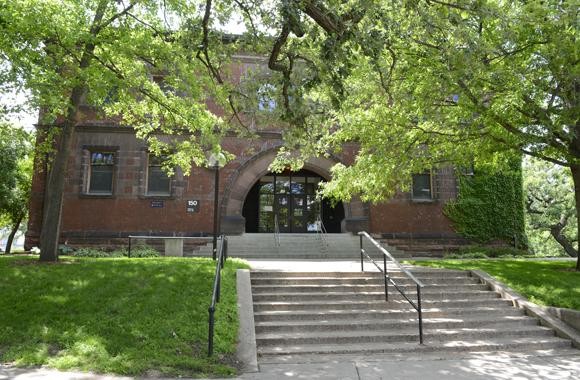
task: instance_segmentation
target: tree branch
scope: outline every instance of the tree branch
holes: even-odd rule
[[[560,166],[566,167],[570,167],[570,163],[565,161],[560,160],[544,155],[543,154],[531,151],[520,146],[519,150],[523,153],[536,158],[553,163]]]
[[[574,257],[578,257],[578,251],[573,246],[571,241],[562,233],[566,226],[567,226],[568,218],[566,215],[562,215],[559,222],[550,228],[550,232],[553,237],[563,248],[569,256]]]
[[[300,4],[302,7],[302,11],[306,14],[329,34],[341,34],[345,29],[341,22],[335,17],[332,11],[326,8],[323,4],[316,0],[306,0]]]
[[[117,19],[127,14],[136,4],[137,3],[130,3],[129,5],[120,12],[114,15],[99,25],[98,26],[95,33],[99,33],[102,29],[106,27],[112,23]]]

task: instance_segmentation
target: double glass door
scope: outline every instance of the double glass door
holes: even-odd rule
[[[315,195],[322,178],[307,172],[298,172],[288,175],[280,175],[274,174],[263,177],[260,181],[259,192],[259,232],[274,232],[276,219],[281,233],[316,232],[317,222],[320,216],[320,202]]]

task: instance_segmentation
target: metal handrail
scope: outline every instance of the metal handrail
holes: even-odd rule
[[[209,316],[208,348],[208,357],[213,356],[213,342],[214,334],[215,316],[216,304],[220,302],[221,284],[221,269],[223,269],[225,261],[227,260],[227,239],[224,234],[220,236],[221,244],[218,251],[213,287],[213,290],[210,307],[208,308]]]
[[[385,295],[385,300],[388,301],[388,283],[390,282],[395,288],[409,303],[418,313],[419,333],[419,338],[420,344],[423,344],[423,326],[422,317],[421,294],[421,290],[425,285],[406,269],[402,267],[400,263],[381,245],[366,232],[361,230],[358,234],[360,239],[360,248],[361,272],[364,272],[364,255],[368,258],[383,275],[384,279]],[[410,299],[393,279],[389,276],[387,268],[387,257],[391,261],[416,284],[417,296],[417,304]],[[363,248],[363,237],[366,237],[383,255],[383,269],[374,261]]]
[[[327,246],[328,246],[327,235],[327,231],[325,226],[320,216],[318,216],[316,221],[317,227],[316,232],[319,237],[320,237],[322,245]]]
[[[279,247],[280,245],[280,232],[278,219],[278,215],[276,214],[274,214],[274,238],[276,246]]]

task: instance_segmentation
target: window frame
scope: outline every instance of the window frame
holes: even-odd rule
[[[81,165],[83,169],[82,178],[82,185],[80,194],[83,196],[92,197],[98,197],[109,198],[114,196],[117,188],[117,177],[119,161],[118,146],[82,146],[82,153]],[[94,153],[108,153],[112,154],[112,163],[106,166],[111,166],[111,174],[110,191],[96,191],[91,189],[93,174],[93,163],[92,158]]]
[[[163,156],[159,157],[150,152],[146,152],[145,181],[145,189],[144,193],[146,197],[169,197],[173,196],[173,182],[174,176],[168,176],[162,169]],[[160,171],[165,174],[168,180],[167,191],[150,191],[150,186],[151,168],[159,168]],[[157,160],[159,160],[159,163],[152,163]]]
[[[427,203],[435,201],[433,189],[433,174],[431,170],[420,173],[416,173],[412,175],[411,192],[411,201],[420,203],[422,202]],[[429,196],[425,197],[415,193],[415,179],[420,176],[424,176],[426,175],[429,179]]]

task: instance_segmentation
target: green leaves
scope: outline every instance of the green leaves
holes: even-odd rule
[[[538,254],[553,255],[566,253],[564,247],[559,244],[551,232],[554,227],[554,233],[561,235],[561,239],[578,251],[577,222],[574,195],[574,187],[570,173],[566,169],[535,159],[526,159],[524,163],[524,184],[526,213],[526,219],[531,248]]]
[[[485,243],[496,240],[521,248],[527,246],[524,223],[521,162],[517,157],[508,157],[508,163],[497,163],[493,165],[476,164],[473,176],[462,175],[458,170],[459,184],[459,195],[457,200],[448,204],[445,209],[445,213],[452,221],[456,230],[464,236],[477,241]]]
[[[0,217],[8,222],[10,226],[18,222],[26,215],[28,208],[28,199],[31,187],[32,167],[33,156],[32,151],[32,136],[25,131],[10,124],[0,121]]]
[[[184,0],[123,3],[111,0],[93,1],[70,0],[59,2],[16,0],[1,5],[0,16],[6,26],[0,32],[0,56],[11,64],[0,66],[1,78],[11,78],[15,86],[21,84],[32,93],[33,105],[43,110],[42,122],[48,125],[59,121],[68,113],[73,88],[80,88],[84,92],[81,107],[95,107],[103,113],[101,117],[111,118],[134,128],[139,136],[155,146],[165,146],[153,149],[175,152],[187,146],[196,148],[182,150],[177,161],[187,172],[192,162],[203,163],[203,152],[218,146],[224,125],[216,115],[209,111],[205,103],[211,97],[216,104],[225,104],[228,92],[221,90],[200,60],[194,56],[201,37],[199,30],[183,29],[186,20],[199,21],[199,11],[194,2]],[[217,45],[209,49],[216,59],[228,59],[226,50]],[[163,135],[182,135],[175,139],[166,139]],[[94,25],[95,15],[102,11],[102,15]]]
[[[472,160],[492,160],[495,152],[520,151],[565,165],[580,158],[570,143],[577,136],[578,102],[569,90],[577,83],[577,26],[574,20],[578,8],[569,2],[526,2],[468,1],[455,6],[439,3],[395,1],[375,3],[367,9],[362,18],[342,35],[308,41],[309,50],[304,50],[309,34],[292,47],[293,54],[307,53],[309,57],[317,57],[317,84],[303,92],[304,98],[318,97],[317,112],[325,112],[325,120],[321,121],[308,115],[304,122],[321,136],[309,142],[304,134],[286,133],[288,146],[300,145],[306,152],[324,154],[335,150],[345,142],[357,142],[361,147],[352,169],[337,168],[336,175],[358,175],[355,181],[335,177],[336,183],[327,187],[328,195],[350,196],[362,190],[366,199],[377,199],[390,195],[408,180],[409,171],[398,165],[402,156],[411,170],[420,171],[445,162],[467,163]],[[428,154],[418,154],[424,146],[428,146]]]

